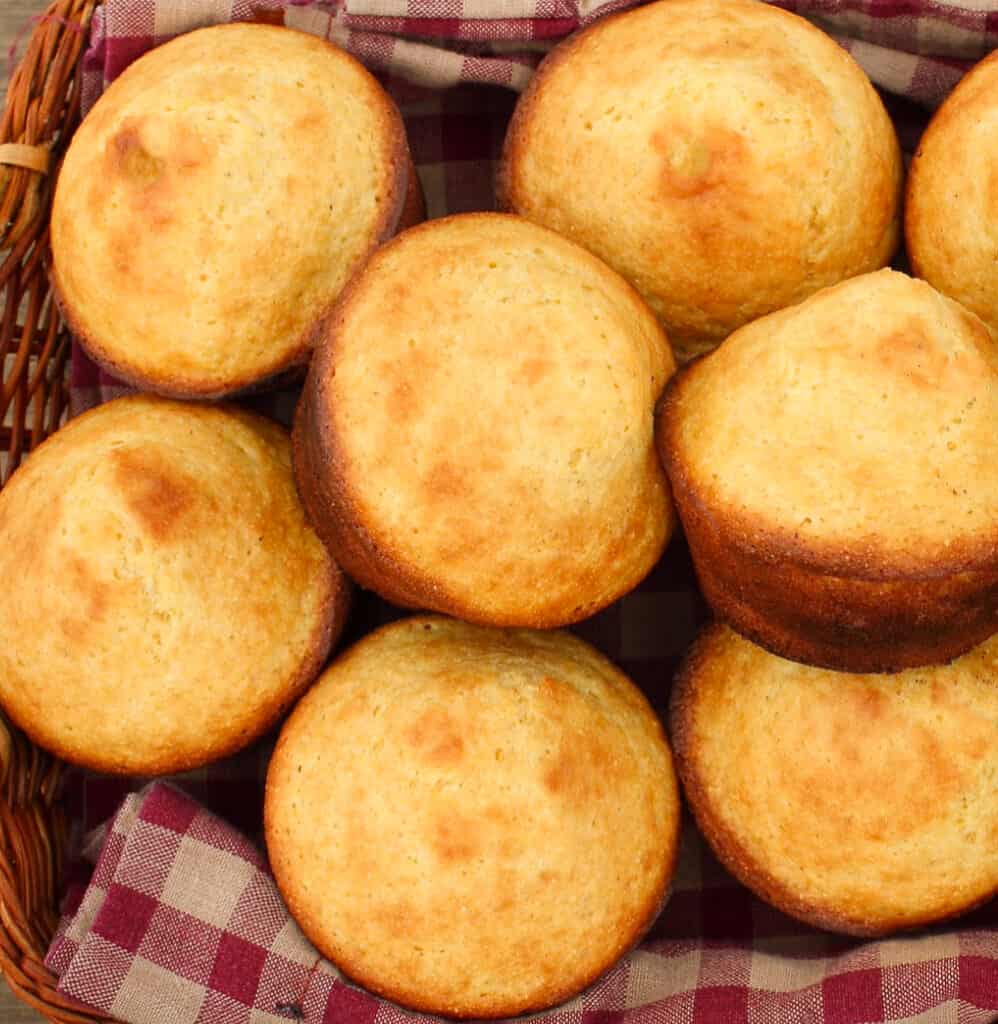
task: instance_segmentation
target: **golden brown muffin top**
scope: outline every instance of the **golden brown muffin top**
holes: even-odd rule
[[[998,807],[993,794],[998,766],[998,635],[949,665],[908,670],[896,675],[853,675],[809,667],[775,657],[719,624],[705,630],[687,660],[674,690],[671,731],[683,785],[699,824],[726,865],[755,892],[785,911],[818,926],[857,935],[877,935],[930,922],[965,911],[998,891]]]
[[[799,301],[820,288],[887,263],[897,243],[901,158],[893,127],[873,87],[853,59],[829,37],[795,15],[753,0],[665,0],[603,19],[559,46],[544,62],[518,106],[507,138],[500,175],[500,198],[507,208],[556,230],[591,249],[635,285],[661,319],[681,360],[719,343],[732,330],[761,315]]]
[[[962,303],[998,329],[998,265],[995,261],[998,244],[994,213],[998,197],[998,173],[994,160],[994,139],[998,124],[998,60],[989,56],[963,78],[940,108],[921,139],[909,174],[905,219],[908,251],[916,272],[946,294]]]
[[[374,633],[339,658],[298,706],[282,731],[267,780],[266,825],[268,851],[278,884],[297,921],[316,946],[357,982],[406,1006],[454,1016],[495,1017],[515,1014],[561,1001],[595,979],[635,943],[661,906],[675,862],[679,819],[678,790],[662,727],[638,689],[590,646],[566,633],[492,630],[442,618],[419,617],[392,624]]]
[[[491,624],[549,626],[580,619],[632,588],[656,561],[672,529],[673,514],[664,476],[656,462],[653,440],[653,406],[675,365],[666,340],[650,311],[627,284],[588,252],[544,229],[512,216],[477,214],[435,220],[403,233],[377,252],[350,286],[320,343],[306,389],[310,484],[327,499],[330,516],[350,531],[355,555],[334,545],[345,568],[368,587],[402,582],[408,603]]]
[[[829,288],[796,307],[763,318],[733,334],[718,350],[694,364],[676,381],[663,406],[659,442],[669,471],[712,517],[722,517],[753,550],[777,552],[809,565],[873,579],[902,574],[992,567],[998,559],[998,461],[995,457],[998,419],[998,340],[979,319],[920,281],[886,269]]]
[[[156,48],[132,64],[106,91],[75,134],[61,170],[51,219],[56,285],[72,327],[93,357],[121,377],[162,393],[207,397],[232,392],[308,359],[312,323],[328,309],[360,259],[396,227],[406,190],[406,145],[399,112],[372,76],[352,57],[323,40],[285,28],[251,24],[233,24],[198,30]]]
[[[293,486],[288,435],[278,425],[246,412],[135,396],[108,403],[72,421],[34,452],[0,493],[0,579],[0,703],[34,741],[70,761],[103,771],[151,774],[192,768],[242,747],[268,728],[318,671],[343,621],[344,579],[305,520]]]

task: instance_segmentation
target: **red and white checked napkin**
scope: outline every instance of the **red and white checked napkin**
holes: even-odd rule
[[[96,836],[91,846],[102,846],[89,888],[78,894],[48,954],[47,965],[61,976],[61,990],[114,1017],[136,1024],[278,1024],[289,1019],[321,1024],[418,1024],[432,1019],[405,1012],[345,983],[334,967],[317,954],[288,915],[261,853],[245,837],[173,786],[158,782],[127,798],[110,825]],[[674,894],[647,939],[582,996],[542,1016],[547,1024],[790,1022],[853,1024],[870,1021],[983,1022],[992,1020],[998,1001],[995,962],[998,938],[992,927],[862,944],[807,930],[751,898],[725,876],[687,829]]]
[[[261,780],[268,749],[266,745],[178,781],[188,795],[161,783],[128,798],[109,829],[92,880],[70,891],[65,919],[48,958],[63,991],[127,1022],[249,1024],[295,1019],[298,1009],[310,1024],[358,1024],[424,1021],[349,986],[304,943],[276,894],[259,853],[232,825],[253,836],[260,828]],[[877,943],[857,943],[806,928],[757,901],[722,870],[692,828],[686,828],[674,895],[642,945],[581,998],[543,1017],[546,1024],[717,1024],[790,1022],[836,1024],[891,1021],[974,1024],[998,1020],[998,903],[993,903],[950,928]],[[207,24],[254,18],[278,21],[327,37],[355,54],[380,76],[401,106],[431,216],[492,207],[495,164],[515,97],[549,47],[576,28],[633,0],[339,0],[329,3],[270,0],[106,0],[95,16],[92,41],[84,62],[84,109],[134,58],[173,35]],[[780,0],[780,4],[812,19],[849,49],[883,90],[906,150],[912,151],[926,116],[970,65],[998,44],[998,0],[980,0],[980,7],[930,0]],[[679,539],[639,590],[575,629],[617,662],[664,712],[672,671],[704,615],[687,554]],[[79,827],[91,828],[109,817],[129,791],[143,783],[76,774],[66,795]],[[73,355],[72,400],[76,412],[119,393],[121,387],[76,350]],[[398,614],[369,594],[358,600],[345,642]],[[288,421],[296,396],[288,393],[254,399],[255,406]]]

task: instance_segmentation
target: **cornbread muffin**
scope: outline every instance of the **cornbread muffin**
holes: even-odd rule
[[[275,878],[291,912],[315,946],[353,980],[409,1008],[456,1017],[503,1017],[552,1006],[587,986],[637,942],[664,902],[678,852],[679,800],[671,756],[660,724],[638,689],[595,650],[569,634],[494,630],[434,616],[396,622],[370,635],[336,661],[293,712],[282,732],[268,772],[265,811],[267,847]]]
[[[111,85],[74,135],[60,174],[51,215],[55,286],[72,330],[93,358],[119,378],[163,395],[213,397],[236,392],[308,363],[314,322],[328,310],[354,269],[376,245],[396,231],[402,216],[419,219],[420,196],[398,110],[374,78],[349,55],[323,40],[282,27],[231,23],[185,34],[138,59]]]
[[[993,138],[998,121],[998,62],[993,54],[979,63],[958,85],[939,109],[922,138],[911,166],[908,182],[905,225],[908,252],[914,271],[941,291],[964,304],[992,326],[998,328],[998,265],[995,260],[994,207],[998,197],[998,164]]]
[[[921,282],[886,269],[827,289],[796,307],[763,318],[733,334],[718,350],[689,367],[671,386],[661,411],[659,442],[704,594],[719,615],[742,633],[784,657],[847,671],[877,672],[948,661],[998,631],[998,341],[982,321]]]
[[[263,733],[316,676],[343,624],[347,594],[344,578],[306,522],[294,490],[287,431],[265,419],[242,411],[137,396],[114,400],[72,421],[33,453],[0,494],[0,705],[35,742],[67,760],[99,771],[148,774],[186,770],[233,752]]]
[[[764,314],[798,302],[823,287],[888,264],[897,243],[902,164],[895,133],[878,95],[857,63],[830,38],[798,16],[753,0],[665,0],[603,19],[559,45],[543,63],[518,104],[506,140],[499,178],[500,204],[587,246],[635,285],[659,317],[681,362],[713,347],[736,328]]]
[[[875,936],[924,925],[963,913],[998,893],[998,806],[993,785],[998,767],[998,635],[947,666],[914,669],[888,676],[847,675],[802,665],[771,655],[720,624],[705,630],[686,660],[673,691],[671,729],[678,771],[698,824],[726,867],[756,894],[787,913],[816,926],[858,936]]]
[[[543,228],[504,214],[473,214],[432,221],[404,233],[376,253],[347,290],[320,342],[297,414],[294,440],[296,479],[310,517],[342,566],[355,580],[401,606],[432,609],[484,624],[550,627],[585,618],[634,587],[657,561],[673,528],[674,517],[665,477],[653,451],[653,408],[674,363],[666,339],[649,310],[623,280],[590,254]]]

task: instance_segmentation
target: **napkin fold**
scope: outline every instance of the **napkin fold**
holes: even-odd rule
[[[92,835],[85,851],[96,865],[89,883],[70,892],[65,915],[46,959],[63,993],[128,1024],[275,1024],[292,1019],[314,1024],[428,1024],[433,1018],[408,1013],[350,985],[307,941],[286,910],[261,851],[239,832],[172,784],[157,782],[127,797],[113,820]],[[889,1021],[984,1024],[998,1013],[998,931],[967,922],[962,932],[935,932],[864,944],[805,928],[753,899],[722,871],[688,828],[672,897],[645,941],[586,993],[541,1017],[548,1024],[728,1024],[745,1021],[844,1024]]]
[[[156,783],[128,796],[111,822],[93,833],[83,853],[97,862],[88,885],[68,894],[69,905],[48,953],[45,964],[60,977],[60,991],[115,1018],[137,1024],[235,1024],[277,1024],[291,1020],[344,1024],[343,992],[333,999],[334,987],[343,986],[335,969],[318,955],[288,915],[260,851],[248,839],[177,788],[165,783]]]
[[[333,0],[218,0],[211,2],[156,0],[109,0],[95,14],[92,46],[84,66],[86,72],[104,71],[106,81],[150,44],[199,25],[284,13],[284,23],[329,39],[353,53],[375,71],[415,85],[438,89],[466,83],[501,85],[521,92],[546,50],[563,37],[605,15],[635,5],[636,0]],[[998,15],[991,0],[958,3],[935,0],[775,0],[776,4],[812,20],[849,50],[877,85],[931,107],[937,105],[970,66],[998,45]],[[100,82],[84,80],[84,108],[95,98]]]

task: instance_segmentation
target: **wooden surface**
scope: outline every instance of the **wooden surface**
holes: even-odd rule
[[[41,13],[46,5],[45,0],[0,0],[0,55],[3,61],[3,78],[5,90],[10,67],[8,55],[11,46],[17,39],[20,43],[18,53],[23,52],[26,39],[31,27],[31,18]],[[6,1024],[6,1018],[0,1017],[0,1024]]]
[[[46,5],[45,0],[0,0],[0,58],[2,62],[2,73],[5,92],[11,66],[10,47],[18,41],[18,55],[23,52],[27,37],[31,30],[31,18],[41,13]],[[45,1019],[18,1001],[4,983],[0,981],[0,1024],[39,1024]]]

